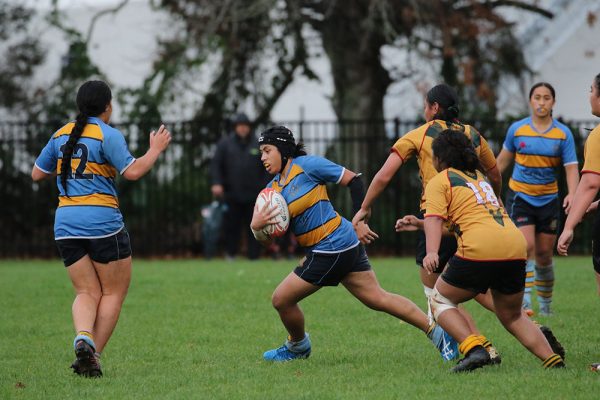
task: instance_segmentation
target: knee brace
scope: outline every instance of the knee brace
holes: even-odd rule
[[[429,305],[431,309],[433,314],[434,320],[437,320],[442,313],[447,310],[452,309],[456,309],[458,305],[451,302],[451,301],[439,293],[437,289],[434,288],[431,296],[429,299]]]

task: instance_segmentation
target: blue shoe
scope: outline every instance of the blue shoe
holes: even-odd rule
[[[297,359],[305,359],[309,357],[311,353],[311,345],[308,333],[306,333],[304,339],[299,342],[292,342],[288,340],[279,348],[266,351],[263,355],[263,358],[267,361],[282,362]]]
[[[445,331],[440,325],[436,324],[432,331],[428,335],[429,338],[439,351],[444,361],[450,361],[459,358],[460,354],[458,348],[458,342]]]

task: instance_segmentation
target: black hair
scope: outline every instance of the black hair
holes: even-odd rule
[[[439,134],[434,140],[432,144],[433,153],[446,168],[451,167],[462,171],[475,172],[475,170],[480,169],[479,159],[476,153],[472,143],[463,132],[451,129],[446,129]]]
[[[262,132],[259,139],[259,144],[270,144],[276,146],[281,155],[282,164],[280,172],[282,171],[290,157],[295,158],[303,155],[307,155],[304,144],[301,142],[296,143],[292,131],[288,128],[284,126],[273,126]]]
[[[600,72],[599,74],[595,76],[594,81],[594,85],[596,88],[598,94],[600,95]]]
[[[111,90],[107,84],[102,81],[96,80],[94,81],[88,81],[81,85],[76,96],[76,102],[79,113],[76,117],[74,126],[67,141],[62,149],[62,157],[60,175],[60,181],[66,195],[68,198],[67,187],[67,182],[69,174],[71,174],[71,160],[75,146],[82,134],[88,121],[88,117],[94,117],[103,113],[110,102],[112,98]]]
[[[555,94],[555,90],[551,84],[546,82],[538,82],[531,87],[529,94],[529,100],[532,97],[535,90],[536,89],[540,87],[544,87],[550,90],[553,100],[557,99],[556,98]]]
[[[438,104],[440,108],[438,112],[434,117],[436,119],[440,119],[450,123],[459,123],[458,118],[459,115],[458,96],[455,90],[447,84],[438,84],[429,90],[426,95],[426,100],[429,105]]]

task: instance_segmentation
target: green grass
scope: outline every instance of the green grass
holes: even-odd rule
[[[0,398],[89,399],[236,399],[305,399],[488,398],[595,398],[598,392],[600,376],[587,370],[590,361],[600,361],[600,320],[597,316],[599,305],[590,257],[557,259],[557,285],[555,293],[555,317],[539,320],[551,326],[566,348],[568,369],[560,371],[544,371],[538,360],[518,344],[491,315],[476,304],[467,305],[484,334],[491,338],[503,357],[503,365],[460,376],[449,374],[450,365],[442,362],[436,350],[418,330],[389,316],[366,309],[342,288],[326,288],[302,302],[313,344],[311,359],[275,365],[261,361],[263,351],[281,345],[286,334],[270,304],[271,292],[295,264],[289,261],[233,262],[193,260],[135,261],[132,284],[117,328],[103,355],[104,378],[97,380],[78,378],[68,368],[73,359],[71,343],[73,332],[70,311],[73,295],[71,284],[60,261],[0,261]],[[372,259],[382,287],[407,296],[423,307],[424,299],[416,270],[411,259]]]

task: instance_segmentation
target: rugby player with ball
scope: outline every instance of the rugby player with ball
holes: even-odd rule
[[[280,236],[290,227],[296,236],[299,245],[305,249],[306,255],[292,272],[283,279],[272,295],[272,304],[277,311],[289,336],[282,346],[264,353],[264,359],[268,361],[283,361],[306,358],[311,354],[311,344],[309,336],[305,331],[304,314],[297,303],[325,286],[336,286],[341,282],[351,294],[371,309],[385,312],[414,326],[426,333],[446,360],[458,357],[457,343],[435,323],[430,324],[427,315],[408,299],[381,289],[363,246],[376,239],[377,235],[363,221],[354,228],[351,223],[336,212],[328,198],[326,183],[334,183],[347,186],[350,190],[354,212],[358,210],[364,198],[364,187],[359,175],[322,157],[306,155],[303,144],[297,144],[291,131],[283,126],[275,126],[264,131],[259,139],[261,158],[266,170],[275,177],[259,195],[251,223],[251,228],[257,240],[266,245],[275,237]]]

